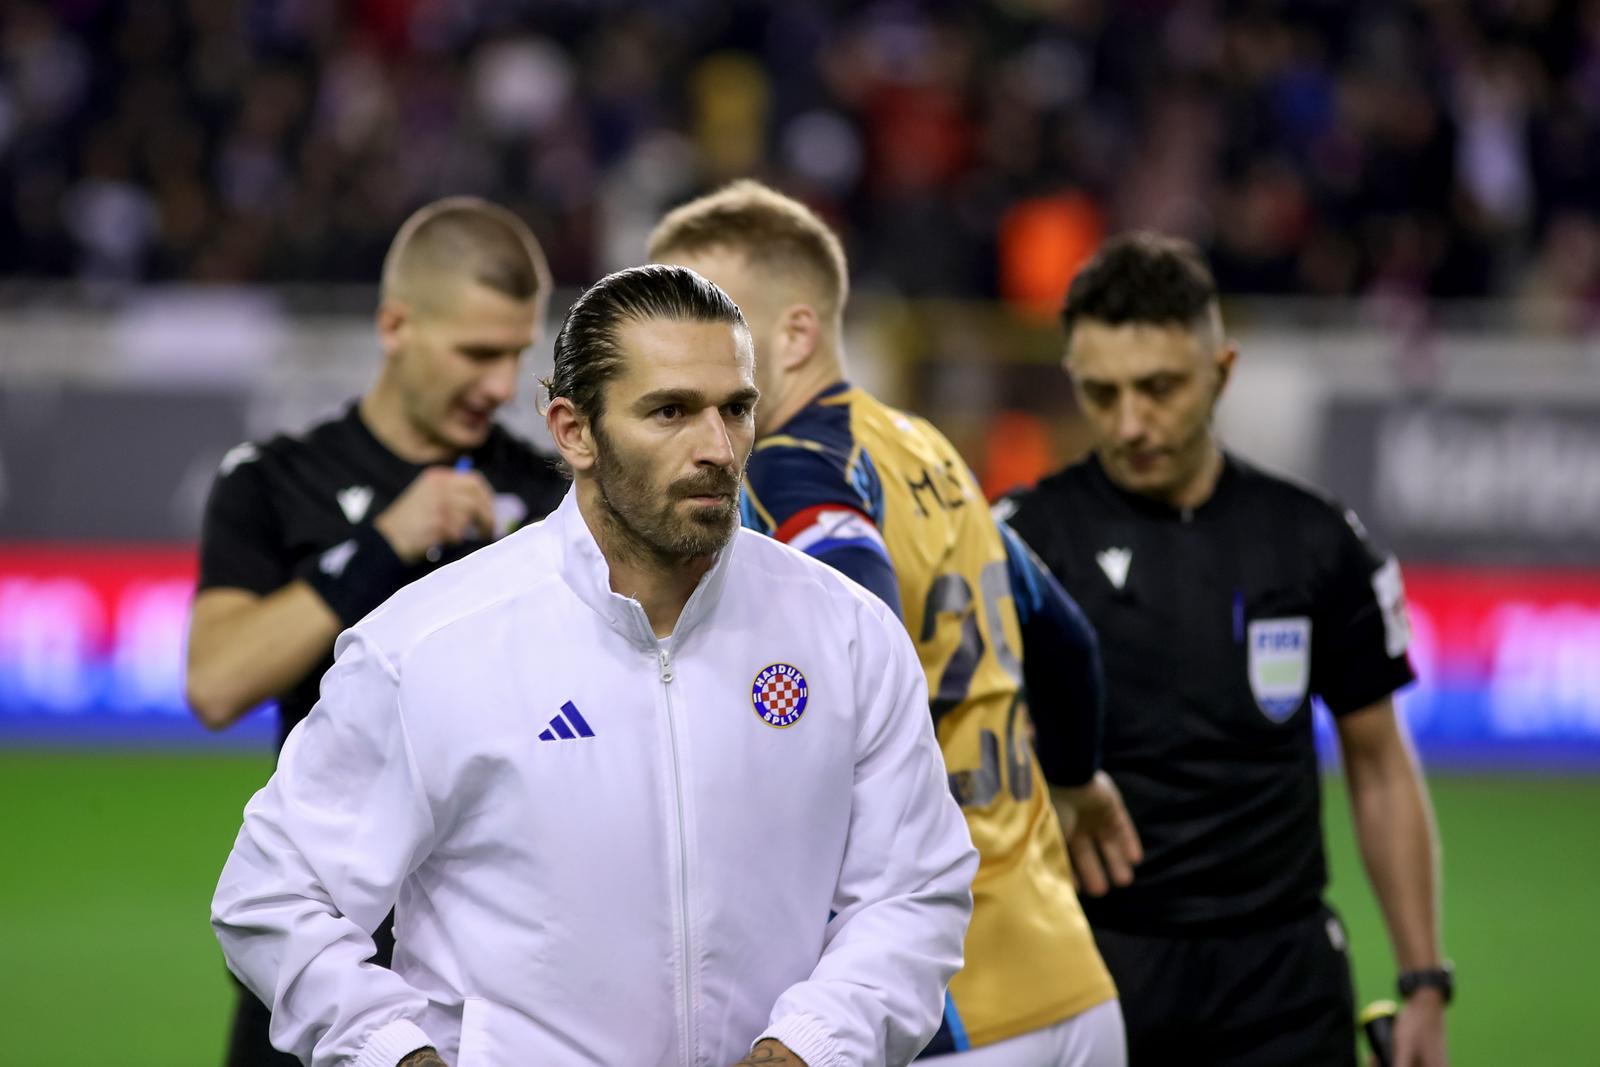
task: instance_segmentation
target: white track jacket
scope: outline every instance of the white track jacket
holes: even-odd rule
[[[905,1064],[932,1038],[942,1015],[946,984],[960,965],[976,859],[932,730],[922,669],[901,624],[879,600],[816,560],[741,529],[693,593],[670,640],[657,641],[639,603],[609,590],[609,570],[571,494],[551,517],[412,584],[341,637],[315,709],[289,736],[273,778],[251,801],[213,900],[213,923],[231,969],[272,1008],[272,1041],[311,1064],[391,1067],[416,1047],[433,1044],[453,1067],[562,1067],[566,1065],[730,1067],[763,1035],[777,1038],[812,1066]],[[394,970],[371,965],[374,931],[397,901]]]

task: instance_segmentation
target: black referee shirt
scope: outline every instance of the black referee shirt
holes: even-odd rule
[[[1092,924],[1115,930],[1180,933],[1263,926],[1305,915],[1318,906],[1326,880],[1310,696],[1319,695],[1336,717],[1366,707],[1414,679],[1404,650],[1408,636],[1397,564],[1373,549],[1356,517],[1318,494],[1227,455],[1214,495],[1198,508],[1182,512],[1118,488],[1092,456],[1011,499],[1009,521],[1077,600],[1098,631],[1108,686],[1103,765],[1118,784],[1143,840],[1145,857],[1132,886],[1082,901]]]
[[[318,424],[299,436],[279,435],[264,443],[239,445],[225,457],[209,496],[201,532],[199,589],[238,588],[265,596],[325,563],[372,567],[382,576],[384,597],[433,569],[462,557],[483,543],[470,541],[443,549],[437,562],[403,565],[370,525],[425,469],[393,454],[370,432],[353,402],[341,416]],[[569,483],[542,455],[496,424],[483,445],[471,454],[472,464],[495,489],[495,510],[499,534],[544,517],[558,505]],[[321,677],[333,663],[331,646],[327,658],[279,697],[279,745],[316,702]],[[385,554],[381,560],[355,558],[361,552]]]

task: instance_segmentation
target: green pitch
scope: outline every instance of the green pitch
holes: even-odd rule
[[[210,1065],[219,1062],[232,993],[207,922],[209,897],[248,796],[267,776],[271,764],[263,757],[95,755],[10,751],[0,758],[0,1018],[7,1019],[8,1062],[67,1067],[110,1064]],[[1435,780],[1434,794],[1446,845],[1447,941],[1461,971],[1461,993],[1450,1017],[1455,1065],[1600,1063],[1600,1009],[1592,1004],[1600,920],[1600,780],[1446,779]],[[1334,899],[1351,928],[1361,1000],[1390,995],[1392,967],[1377,912],[1360,872],[1342,792],[1331,782],[1327,810]]]

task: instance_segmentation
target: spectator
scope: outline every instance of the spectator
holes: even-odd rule
[[[1323,0],[1275,5],[1149,3],[1108,5],[874,3],[819,10],[707,0],[614,1],[600,13],[515,0],[456,6],[421,2],[328,4],[98,0],[50,5],[22,0],[0,19],[0,221],[6,274],[124,280],[359,281],[376,272],[388,236],[410,211],[441,194],[472,193],[542,208],[535,217],[558,277],[583,280],[636,253],[638,220],[733,175],[757,174],[808,199],[840,228],[867,286],[941,296],[1004,296],[999,230],[1021,202],[1074,197],[1110,231],[1154,225],[1199,241],[1230,293],[1512,297],[1576,224],[1600,219],[1594,163],[1600,156],[1600,24],[1591,5],[1416,5],[1386,0],[1351,7]]]

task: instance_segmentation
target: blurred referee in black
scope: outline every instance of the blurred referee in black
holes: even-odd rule
[[[1096,847],[1093,834],[1076,833],[1069,845],[1099,946],[1121,994],[1133,1065],[1350,1065],[1355,1061],[1354,1000],[1342,926],[1322,899],[1326,876],[1310,698],[1320,696],[1334,714],[1362,855],[1397,957],[1404,1005],[1395,1029],[1397,1066],[1446,1064],[1444,1013],[1454,981],[1440,950],[1436,834],[1424,784],[1391,694],[1414,679],[1407,658],[1408,629],[1398,564],[1372,547],[1357,517],[1316,491],[1248,465],[1217,446],[1210,423],[1238,353],[1224,337],[1214,280],[1192,245],[1136,233],[1109,241],[1073,281],[1063,313],[1066,369],[1096,439],[1095,454],[999,506],[1083,608],[1099,633],[1109,688],[1102,765],[1120,787],[1145,849],[1135,877],[1128,857]]]
[[[376,323],[383,361],[375,385],[336,417],[299,434],[236,447],[224,459],[208,500],[201,536],[199,588],[191,617],[186,680],[189,703],[204,725],[221,730],[270,697],[279,703],[278,745],[314,705],[337,636],[411,580],[553,510],[568,486],[549,461],[493,422],[494,413],[514,395],[522,353],[535,342],[551,288],[543,253],[523,222],[504,208],[473,198],[450,198],[422,208],[401,227],[385,259]],[[241,985],[226,1063],[235,1066],[299,1062],[271,1048],[268,1009]],[[393,945],[390,923],[375,933],[379,962],[387,966]]]

